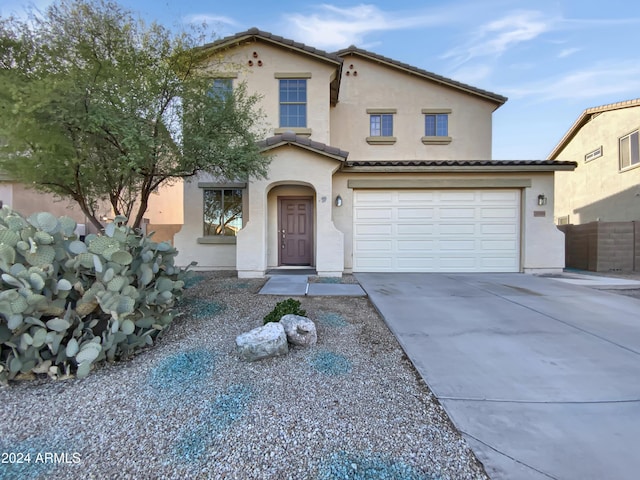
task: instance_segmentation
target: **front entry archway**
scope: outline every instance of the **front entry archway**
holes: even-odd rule
[[[282,266],[303,266],[312,265],[313,259],[313,197],[288,197],[278,197],[278,244],[279,248],[278,263]]]

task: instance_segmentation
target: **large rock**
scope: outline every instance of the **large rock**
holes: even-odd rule
[[[292,314],[282,316],[280,323],[284,328],[288,342],[294,345],[305,346],[312,345],[317,342],[317,334],[315,324],[309,318]]]
[[[242,334],[236,337],[236,350],[241,359],[248,361],[254,361],[279,355],[288,354],[288,349],[287,338],[283,326],[277,322],[270,322],[263,326]]]

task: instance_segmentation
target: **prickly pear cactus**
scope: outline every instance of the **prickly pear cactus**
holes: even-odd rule
[[[173,261],[178,252],[167,243],[157,243],[138,234],[128,227],[119,225],[123,220],[107,225],[102,235],[88,235],[83,242],[74,235],[76,223],[68,217],[58,217],[46,212],[37,213],[26,219],[6,206],[0,210],[0,381],[6,382],[21,374],[48,374],[54,378],[66,378],[74,373],[78,378],[86,376],[98,362],[126,358],[138,349],[150,346],[172,321],[176,301],[181,297],[187,272],[175,266]]]

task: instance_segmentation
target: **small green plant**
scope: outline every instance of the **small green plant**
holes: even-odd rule
[[[290,298],[283,301],[277,303],[272,311],[264,317],[264,324],[271,322],[279,322],[282,316],[289,314],[304,316],[306,315],[306,311],[300,308],[301,306],[300,301]]]

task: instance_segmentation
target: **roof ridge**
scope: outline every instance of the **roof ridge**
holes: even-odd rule
[[[592,107],[587,108],[584,112],[585,114],[596,113],[602,111],[612,110],[614,109],[632,107],[630,106],[640,105],[640,98],[634,98],[636,99],[625,100],[608,104]]]
[[[204,45],[200,48],[205,49],[221,46],[227,43],[247,37],[257,37],[275,42],[320,56],[341,64],[343,62],[342,58],[334,54],[305,44],[297,41],[274,34],[270,32],[264,31],[256,27],[252,27],[244,31],[224,37]]]
[[[346,160],[350,152],[348,152],[321,142],[315,141],[306,136],[301,136],[288,131],[281,134],[277,134],[258,142],[258,146],[264,150],[276,147],[282,144],[294,144],[335,157],[339,157]]]

